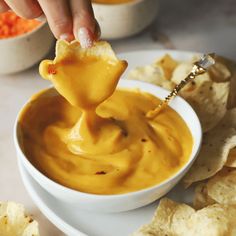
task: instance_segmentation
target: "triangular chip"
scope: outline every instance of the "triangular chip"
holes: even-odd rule
[[[193,203],[194,208],[197,209],[201,209],[209,205],[216,203],[216,201],[209,196],[208,193],[206,183],[201,183],[196,186],[195,191]]]
[[[236,205],[236,170],[231,168],[224,168],[208,181],[206,185],[208,194],[209,197],[213,199],[217,202],[223,204],[231,204]]]
[[[81,47],[78,41],[74,41],[70,43],[59,39],[56,46],[56,56],[53,61],[47,60],[42,61],[40,65],[40,73],[43,78],[48,79],[53,83],[58,92],[68,100],[72,105],[77,106],[83,109],[90,109],[91,107],[95,107],[106,99],[111,96],[115,89],[119,79],[127,66],[127,62],[118,60],[110,45],[106,42],[101,41],[96,43],[90,48],[85,49]]]
[[[210,130],[216,126],[220,122],[224,116],[227,110],[226,108],[229,91],[229,82],[219,83],[215,83],[211,81],[200,82],[196,83],[201,78],[199,77],[194,81],[196,86],[193,90],[189,90],[181,91],[181,96],[187,100],[196,112],[199,118],[202,125],[203,131],[206,132]]]
[[[171,80],[173,83],[178,84],[189,75],[192,69],[193,65],[193,63],[189,62],[182,62],[177,66],[173,72],[173,74]],[[191,92],[195,90],[201,86],[202,84],[203,83],[207,81],[211,81],[210,77],[209,77],[208,73],[203,73],[205,74],[199,75],[191,82],[184,87],[181,91],[182,93],[185,91]]]
[[[29,216],[26,215],[25,212],[23,205],[12,202],[0,202],[0,235],[5,236],[39,236],[38,223]]]
[[[225,235],[230,236],[234,236],[236,232],[236,226],[235,222],[236,218],[236,205],[228,205],[214,204],[200,210],[196,211],[188,205],[175,202],[168,199],[162,199],[160,202],[155,215],[151,223],[146,225],[142,227],[136,232],[131,236],[214,236],[220,236]]]
[[[226,67],[225,63],[222,63],[218,61],[216,61],[216,63],[212,66],[209,68],[209,72],[208,72],[211,78],[214,82],[223,82],[230,81],[231,73],[227,66]]]
[[[172,58],[169,54],[165,54],[164,56],[159,59],[155,62],[155,65],[159,65],[164,71],[165,77],[167,80],[170,80],[172,76],[174,69],[178,66],[178,62]]]
[[[206,133],[203,137],[203,141],[201,149],[197,159],[184,179],[185,184],[188,186],[192,184],[193,182],[197,182],[211,177],[221,170],[227,161],[228,155],[231,149],[236,146],[236,130],[235,126],[236,120],[236,109],[228,111],[225,115],[222,121],[213,129]]]
[[[236,147],[232,148],[234,149],[231,149],[227,158],[227,162],[226,162],[225,166],[230,167],[236,167]]]
[[[136,69],[131,70],[129,74],[128,75],[128,79],[137,80],[139,80],[157,85],[162,87],[168,90],[172,90],[174,88],[175,84],[169,80],[166,79],[164,70],[160,65],[156,64],[157,65],[150,65],[134,68]]]
[[[151,223],[143,226],[136,232],[131,236],[160,236],[173,235],[177,236],[178,235],[182,235],[184,229],[183,229],[181,224],[185,224],[185,222],[191,215],[195,213],[195,210],[189,206],[185,204],[180,204],[169,199],[165,198],[163,198],[162,200],[161,198],[159,205],[151,222]],[[177,231],[173,232],[173,228],[175,228],[175,226]]]

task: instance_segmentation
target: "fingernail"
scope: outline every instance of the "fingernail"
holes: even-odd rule
[[[91,33],[87,28],[83,27],[79,29],[78,34],[78,39],[80,43],[82,48],[88,48],[92,46],[93,44],[93,42],[91,38]]]
[[[43,14],[35,19],[39,20],[37,21],[45,22],[47,20],[45,15]]]
[[[59,39],[69,41],[69,42],[73,40],[73,36],[71,34],[65,33],[66,34],[61,34],[59,38]]]

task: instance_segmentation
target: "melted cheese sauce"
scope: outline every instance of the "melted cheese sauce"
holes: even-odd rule
[[[86,136],[88,131],[83,130],[80,138],[70,134],[78,129],[82,114],[81,110],[71,105],[53,89],[49,89],[35,96],[22,113],[20,120],[22,135],[22,147],[29,160],[44,174],[55,181],[63,185],[83,192],[101,194],[113,194],[124,193],[138,190],[152,186],[167,179],[177,172],[188,160],[192,149],[192,139],[191,134],[181,117],[169,107],[164,110],[152,121],[146,119],[144,114],[149,110],[155,108],[159,103],[158,99],[148,94],[137,91],[116,90],[114,94],[97,108],[97,114],[101,117],[108,119],[104,127],[100,125],[93,131],[96,135],[92,138]]]
[[[127,64],[113,56],[107,57],[97,57],[88,53],[84,56],[73,55],[76,43],[69,45],[59,41],[58,47],[67,47],[72,51],[65,57],[57,56],[54,61],[44,60],[40,66],[40,72],[43,78],[48,79],[53,83],[56,89],[49,89],[34,96],[21,114],[20,121],[20,126],[22,137],[22,148],[29,160],[44,174],[55,181],[70,188],[89,193],[102,194],[117,194],[135,191],[155,185],[169,178],[181,168],[189,159],[193,144],[191,133],[183,120],[174,110],[167,106],[155,119],[149,119],[144,115],[160,103],[159,99],[149,94],[134,90],[115,90],[117,83]]]

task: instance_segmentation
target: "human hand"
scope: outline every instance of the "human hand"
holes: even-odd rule
[[[50,27],[54,35],[57,39],[64,39],[70,41],[75,38],[79,40],[82,47],[86,48],[92,46],[93,42],[99,38],[100,34],[100,29],[98,24],[94,16],[90,0],[0,0],[0,12],[4,12],[10,9],[14,11],[18,15],[25,18],[31,19],[40,17],[43,14],[45,14]]]

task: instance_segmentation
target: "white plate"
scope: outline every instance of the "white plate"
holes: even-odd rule
[[[45,216],[57,227],[67,235],[72,236],[86,236],[84,235],[93,236],[128,236],[142,225],[150,221],[159,202],[157,201],[145,207],[126,212],[118,213],[99,213],[89,212],[82,210],[75,209],[74,207],[58,200],[42,188],[30,175],[25,168],[22,163],[19,162],[19,168],[23,182],[29,194],[34,202]],[[184,190],[182,186],[178,185],[166,196],[177,201],[191,203],[192,199],[192,189]]]
[[[89,212],[76,209],[72,206],[64,203],[58,200],[40,187],[27,172],[23,165],[19,161],[19,167],[24,184],[27,190],[35,203],[46,217],[67,235],[74,236],[80,236],[84,235],[95,236],[127,236],[144,224],[150,221],[159,202],[155,202],[147,206],[131,211],[120,213],[108,213],[110,214]],[[128,60],[129,64],[129,69],[133,68],[136,66],[150,64],[163,54],[168,53],[178,60],[189,60],[197,53],[175,51],[159,50],[157,51],[142,51],[119,54],[119,58]],[[187,203],[191,203],[193,190],[192,189],[184,190],[182,186],[178,184],[167,196],[174,200]]]

